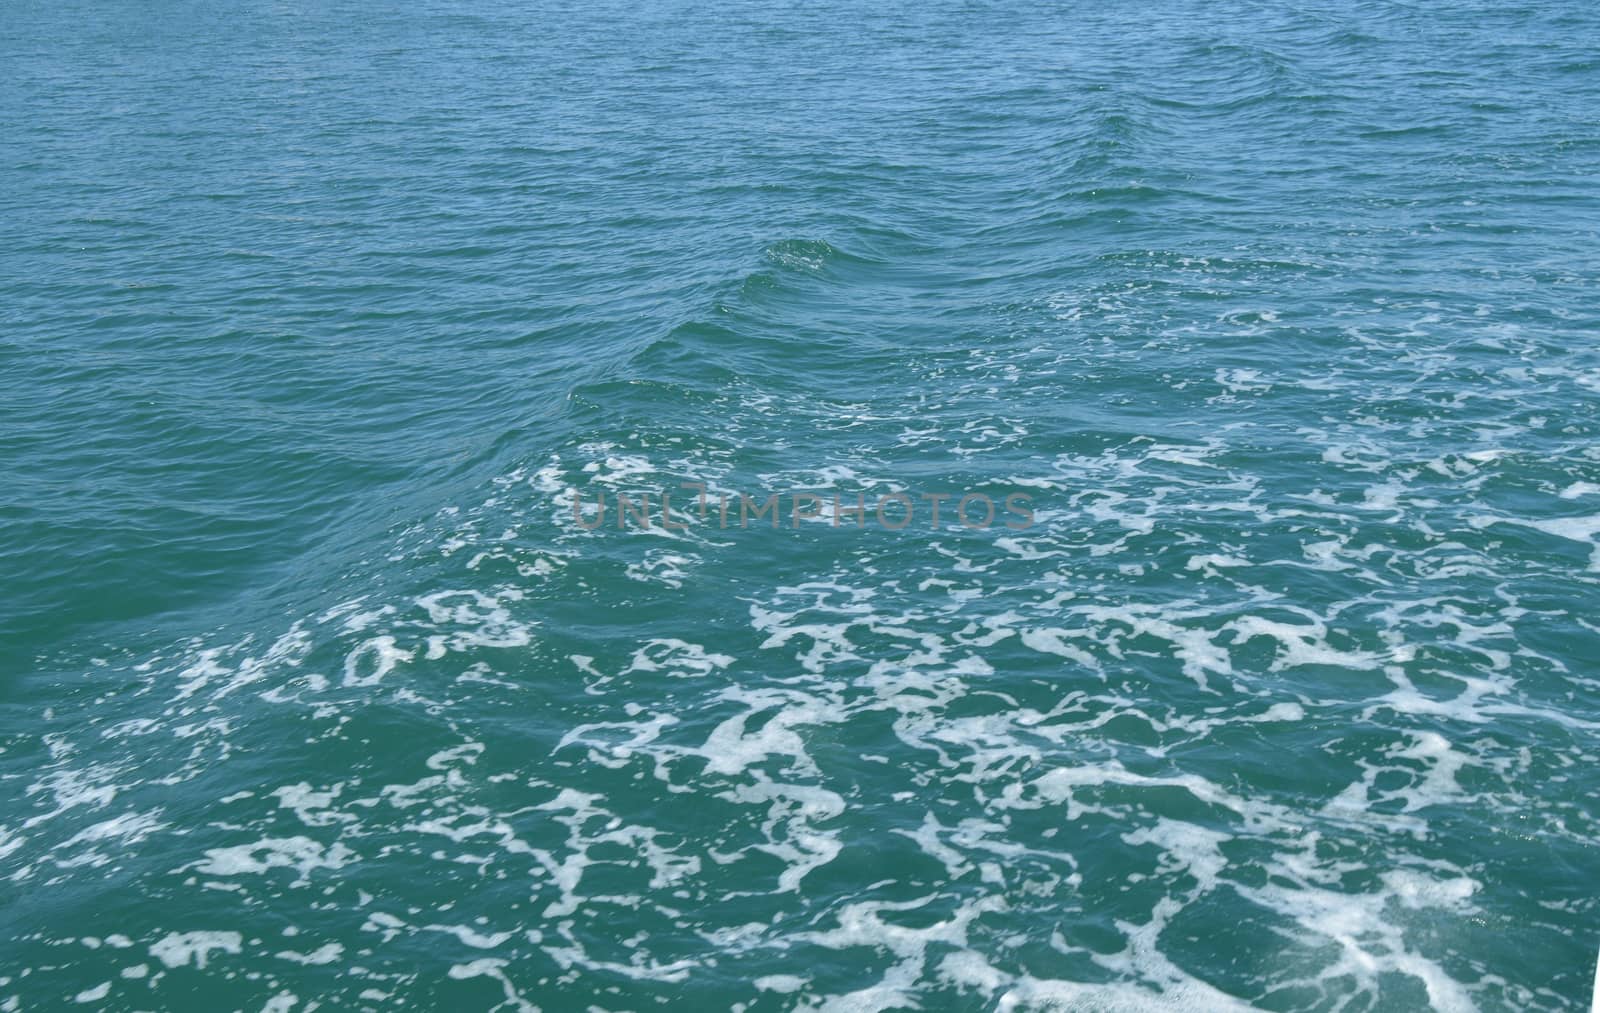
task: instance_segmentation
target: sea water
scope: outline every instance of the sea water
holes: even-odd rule
[[[1583,1008],[1600,939],[1600,351],[1600,12],[1581,2],[1402,4],[643,3],[18,1],[0,19],[0,1009],[355,1010],[1467,1010]]]

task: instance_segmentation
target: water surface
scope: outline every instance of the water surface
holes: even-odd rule
[[[816,4],[161,3],[22,2],[0,32],[0,514],[0,1009],[608,1009],[1575,1009],[1588,1000],[1597,942],[1600,650],[1599,254],[1600,14],[1579,2],[1076,5]],[[747,494],[1029,493],[1036,521],[1028,530],[806,523],[738,530],[686,514],[686,532],[578,525],[570,501],[677,491],[686,482]]]

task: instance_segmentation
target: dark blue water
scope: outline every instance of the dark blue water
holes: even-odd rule
[[[847,5],[106,4],[12,5],[0,40],[0,1009],[724,1009],[1583,1009],[1594,977],[1600,741],[1600,309],[1600,12],[1576,3],[1482,4]],[[618,499],[669,495],[682,530],[617,523]],[[780,523],[727,524],[715,504],[779,496]],[[1002,505],[992,525],[951,520],[964,495]],[[915,512],[899,527],[870,506],[898,494]],[[573,515],[573,499],[613,508],[598,528]],[[813,520],[789,509],[802,490],[822,504]]]

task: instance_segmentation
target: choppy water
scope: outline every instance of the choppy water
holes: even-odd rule
[[[1600,697],[1599,13],[1585,3],[1032,6],[1001,4],[518,5],[504,2],[153,4],[23,0],[0,31],[0,477],[6,490],[0,534],[0,1009],[608,1009],[1574,1009],[1587,1002],[1596,954]],[[685,532],[576,524],[571,498],[676,492],[681,481],[741,492],[1032,494],[1031,529],[799,524],[731,531],[685,512]]]

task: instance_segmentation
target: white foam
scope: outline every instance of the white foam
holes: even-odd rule
[[[302,952],[286,950],[274,954],[277,958],[308,966],[320,966],[337,962],[344,954],[344,946],[336,942],[331,942],[308,952]]]
[[[364,641],[345,657],[343,686],[352,687],[367,687],[376,685],[400,663],[413,661],[414,652],[397,647],[395,637],[387,634]],[[363,673],[364,660],[371,658],[370,668]]]
[[[287,838],[264,838],[250,844],[206,850],[206,858],[192,865],[193,869],[211,875],[223,876],[256,875],[280,868],[293,868],[299,874],[295,885],[307,884],[311,872],[318,869],[338,870],[356,859],[356,854],[340,842],[326,846],[303,835]]]
[[[184,933],[172,932],[149,947],[149,953],[170,969],[186,967],[191,964],[200,969],[205,969],[211,954],[218,951],[236,956],[242,952],[243,938],[240,933],[232,931],[192,931]]]
[[[102,1000],[109,994],[112,982],[106,981],[97,986],[79,992],[75,997],[74,1001],[79,1004],[85,1004]]]
[[[521,1013],[539,1013],[538,1008],[522,996],[504,971],[508,961],[491,958],[481,958],[467,963],[451,965],[447,973],[449,978],[456,980],[467,980],[479,977],[491,978],[500,984],[506,1003]]]

